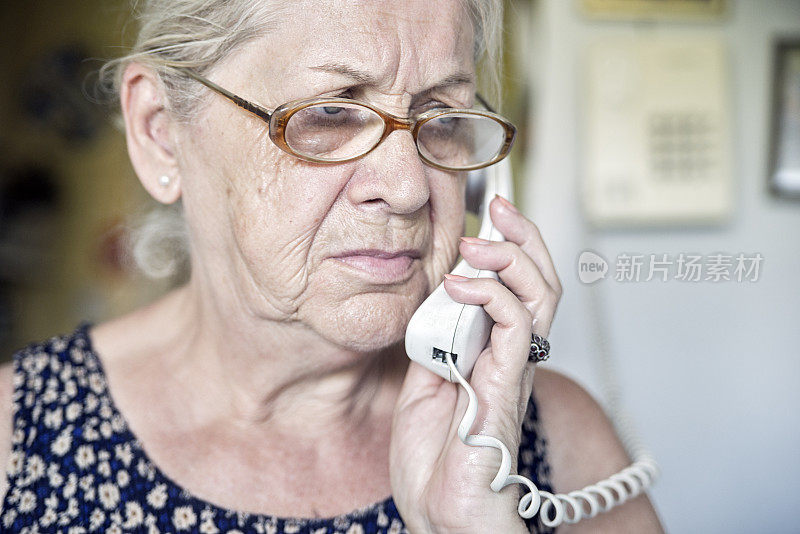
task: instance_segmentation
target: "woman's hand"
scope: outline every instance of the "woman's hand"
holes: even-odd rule
[[[446,276],[445,289],[456,302],[483,306],[494,321],[489,343],[477,360],[469,380],[477,395],[479,406],[476,420],[470,432],[497,437],[506,445],[513,458],[512,472],[516,472],[521,427],[533,385],[534,366],[528,360],[532,332],[547,337],[562,290],[551,259],[536,226],[504,199],[497,197],[491,203],[490,212],[493,223],[506,238],[506,242],[491,242],[463,237],[460,253],[472,267],[496,271],[503,283],[490,279]],[[394,499],[410,532],[528,532],[517,510],[520,492],[516,484],[496,493],[489,487],[500,466],[501,453],[495,448],[466,446],[460,440],[456,432],[467,405],[468,395],[458,384],[449,382],[411,361],[395,408],[390,451],[390,472]]]

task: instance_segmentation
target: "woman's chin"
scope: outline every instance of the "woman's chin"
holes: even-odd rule
[[[404,340],[406,328],[411,317],[419,304],[420,298],[407,295],[372,293],[354,296],[326,310],[309,321],[314,329],[329,341],[345,349],[360,352],[373,352],[385,349]]]

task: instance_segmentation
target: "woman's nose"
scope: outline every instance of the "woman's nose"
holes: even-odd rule
[[[430,195],[430,191],[427,174],[428,170],[420,158],[412,134],[407,130],[395,130],[382,143],[360,161],[349,185],[350,200],[357,206],[382,204],[388,212],[400,214],[412,214],[427,204]]]

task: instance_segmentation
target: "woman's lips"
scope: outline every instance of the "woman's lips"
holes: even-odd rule
[[[384,283],[390,283],[400,281],[407,277],[413,262],[420,255],[415,251],[406,251],[392,252],[376,250],[362,250],[349,252],[337,256],[333,258],[368,275],[370,279]]]

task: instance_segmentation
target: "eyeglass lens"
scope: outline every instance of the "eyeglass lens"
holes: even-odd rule
[[[375,112],[358,104],[336,103],[324,103],[306,107],[293,114],[285,126],[285,139],[288,146],[298,154],[326,161],[338,161],[357,157],[367,152],[379,142],[385,127],[383,119]],[[501,124],[491,118],[465,113],[454,112],[428,120],[420,126],[417,138],[419,150],[425,158],[435,163],[449,167],[467,167],[491,161],[502,148],[505,142],[505,129]]]

